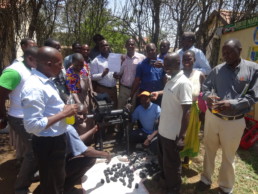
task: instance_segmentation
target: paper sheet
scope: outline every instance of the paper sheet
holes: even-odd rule
[[[110,53],[108,57],[108,63],[109,71],[112,72],[120,72],[121,64],[121,54],[114,53]]]

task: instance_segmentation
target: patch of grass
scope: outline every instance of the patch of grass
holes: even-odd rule
[[[236,178],[235,176],[234,194],[258,194],[258,146],[248,149],[250,150],[245,150],[239,149],[236,155],[235,162],[235,172]],[[192,163],[189,168],[191,169],[183,170],[182,177],[183,184],[182,185],[182,194],[192,194],[194,193],[199,194],[213,194],[218,193],[218,183],[217,185],[218,174],[221,162],[222,157],[222,153],[220,149],[218,150],[215,163],[216,163],[215,168],[214,174],[212,178],[213,183],[211,188],[209,191],[201,192],[195,192],[195,188],[197,183],[200,179],[200,175],[203,169],[203,164],[204,148],[202,142],[201,145],[200,152],[198,157],[192,159]],[[151,194],[161,193],[161,190],[158,184],[155,180],[148,180],[148,184],[144,184]]]

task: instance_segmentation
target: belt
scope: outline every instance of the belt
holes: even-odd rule
[[[244,117],[244,115],[230,116],[223,116],[219,114],[215,113],[212,113],[212,111],[209,107],[210,112],[216,116],[224,120],[235,120],[240,119]]]
[[[102,84],[96,83],[97,86],[103,87],[109,89],[113,89],[117,87],[115,86],[111,87],[100,85]]]
[[[131,90],[131,87],[127,86],[121,84],[121,86],[122,86],[126,88]]]

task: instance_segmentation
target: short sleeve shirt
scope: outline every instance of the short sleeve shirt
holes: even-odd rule
[[[177,75],[167,82],[164,89],[161,107],[161,112],[159,126],[159,134],[166,138],[174,141],[179,134],[181,129],[181,123],[183,114],[183,110],[181,105],[188,104],[192,104],[192,86],[190,81],[183,73],[183,71],[180,71]]]
[[[78,134],[76,130],[72,127],[71,127],[67,130],[66,134],[67,142],[67,152],[68,156],[72,157],[77,156],[81,154],[87,150],[87,146],[83,143]]]
[[[0,86],[1,86],[9,90],[14,90],[20,82],[21,81],[21,77],[19,73],[16,71],[12,69],[5,69],[3,73],[0,78]]]
[[[149,107],[146,109],[141,105],[138,106],[133,113],[132,116],[133,121],[139,120],[141,123],[143,128],[142,129],[145,133],[149,134],[153,133],[153,131],[157,129],[154,129],[154,126],[155,121],[159,118],[160,114],[160,106],[156,104],[152,103],[151,103]]]
[[[141,79],[140,88],[140,90],[145,90],[150,92],[163,90],[164,86],[163,77],[164,79],[165,73],[163,69],[164,68],[157,68],[151,65],[150,63],[150,59],[146,58],[137,66],[136,73],[136,77]]]

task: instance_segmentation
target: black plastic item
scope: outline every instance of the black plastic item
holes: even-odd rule
[[[137,182],[135,185],[135,189],[138,189],[139,185]]]

